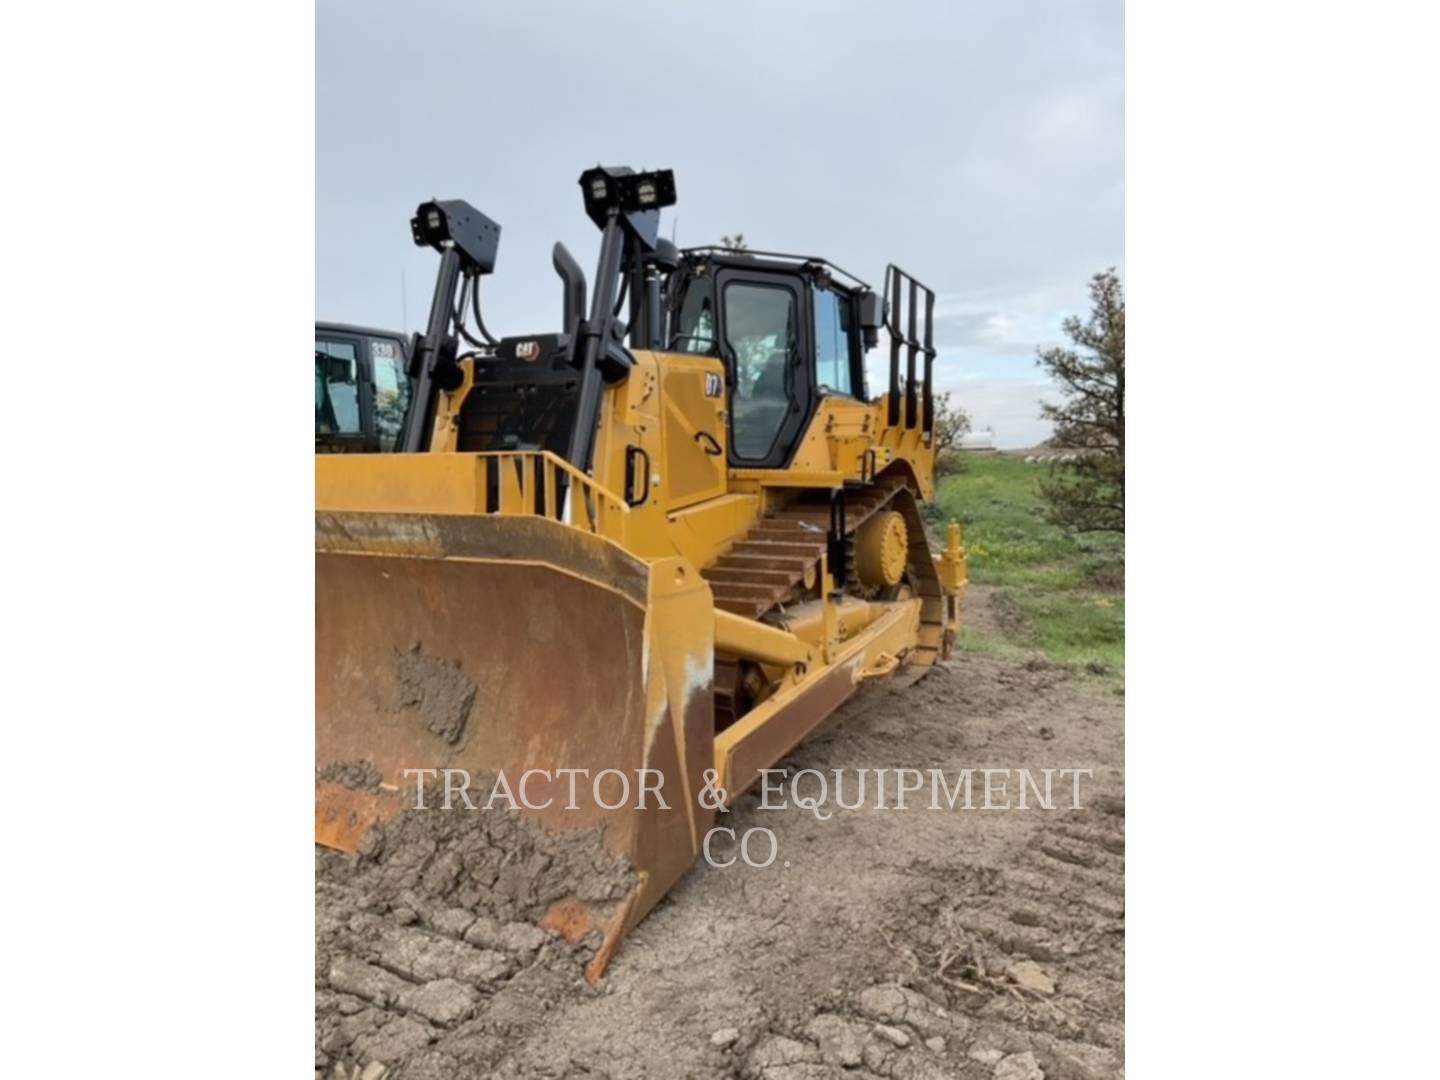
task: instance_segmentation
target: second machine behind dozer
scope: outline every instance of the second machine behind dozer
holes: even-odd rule
[[[967,564],[955,524],[938,558],[927,544],[918,504],[933,493],[933,293],[892,264],[880,293],[821,258],[675,247],[659,237],[660,209],[675,202],[673,174],[595,167],[580,178],[587,213],[603,233],[593,295],[576,261],[557,243],[553,260],[564,285],[563,324],[559,332],[492,338],[480,316],[479,284],[494,269],[500,227],[460,200],[422,203],[412,224],[415,241],[441,254],[428,328],[411,349],[412,398],[398,454],[316,456],[317,842],[354,851],[367,829],[415,803],[414,769],[500,776],[534,808],[520,811],[546,830],[599,830],[605,849],[634,867],[629,894],[608,907],[563,897],[544,921],[572,936],[597,928],[604,937],[587,973],[598,979],[619,941],[695,863],[717,812],[706,792],[734,800],[870,679],[918,679],[951,646]],[[612,771],[661,789],[666,807],[617,801],[573,777]],[[863,357],[889,335],[888,387],[870,401]],[[356,788],[337,777],[357,762],[380,784]]]

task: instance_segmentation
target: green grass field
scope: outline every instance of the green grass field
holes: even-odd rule
[[[1007,456],[965,455],[962,472],[941,478],[935,500],[929,506],[930,520],[942,538],[944,524],[953,517],[963,524],[972,582],[1000,587],[997,599],[1003,633],[984,634],[962,627],[958,645],[969,650],[1015,656],[1039,651],[1053,661],[1073,667],[1081,674],[1123,687],[1124,651],[1124,537],[1107,534],[1072,534],[1045,522],[1038,482],[1048,467]]]

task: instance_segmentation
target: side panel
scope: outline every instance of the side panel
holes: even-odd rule
[[[724,418],[725,399],[723,367],[718,360],[667,355],[661,360],[661,442],[664,457],[658,464],[668,510],[675,510],[725,494],[727,433]]]
[[[839,395],[823,397],[802,437],[788,471],[805,476],[817,475],[827,471],[839,473],[846,481],[868,482],[897,462],[906,462],[917,479],[922,496],[928,498],[932,495],[934,452],[930,436],[917,428],[890,427],[886,423],[887,398],[869,404]]]

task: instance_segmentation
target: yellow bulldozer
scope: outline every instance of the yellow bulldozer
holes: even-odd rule
[[[598,830],[605,850],[634,867],[629,892],[610,906],[560,898],[543,922],[570,935],[599,930],[603,941],[586,971],[598,979],[621,939],[695,863],[717,815],[871,679],[916,680],[950,649],[968,569],[956,524],[938,557],[928,546],[919,503],[932,494],[935,430],[933,292],[892,264],[880,292],[821,257],[676,246],[660,237],[660,211],[676,201],[672,172],[595,167],[579,178],[586,212],[602,233],[594,291],[563,244],[553,249],[564,300],[559,331],[494,338],[481,317],[480,283],[495,267],[501,227],[462,200],[423,202],[411,223],[414,240],[441,257],[427,328],[410,349],[411,400],[395,455],[316,455],[316,573],[317,843],[353,852],[369,828],[415,809],[418,775],[498,776],[528,796],[519,812],[546,831]],[[646,777],[664,799],[618,804],[574,776]],[[871,399],[863,359],[888,335],[888,385]],[[346,783],[340,774],[358,762],[374,782]]]

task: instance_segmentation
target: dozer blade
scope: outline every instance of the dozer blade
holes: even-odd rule
[[[589,830],[607,858],[629,861],[634,878],[623,898],[607,903],[585,898],[583,889],[550,904],[540,923],[575,940],[596,928],[604,938],[586,973],[598,980],[619,941],[690,868],[714,816],[699,801],[704,769],[713,767],[713,609],[709,587],[676,558],[643,563],[601,537],[538,516],[317,512],[316,611],[317,843],[353,852],[371,826],[402,814],[517,814],[549,835]],[[472,794],[478,809],[439,809],[443,773],[416,774],[423,770],[461,770],[487,782]],[[534,809],[483,808],[497,778]],[[640,809],[641,769],[660,787],[667,810],[652,795]],[[630,797],[616,809],[622,781],[610,775],[597,790],[593,780],[606,769],[626,776]],[[424,778],[427,809],[417,809],[417,784]]]

